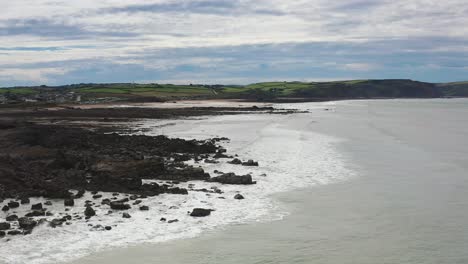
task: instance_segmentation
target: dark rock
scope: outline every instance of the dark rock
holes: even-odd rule
[[[94,209],[90,206],[86,207],[86,208],[84,212],[84,215],[87,217],[91,217],[96,215],[96,213]]]
[[[15,201],[10,201],[8,204],[9,208],[16,208],[20,206],[20,203],[19,203]]]
[[[102,198],[102,195],[101,194],[97,194],[92,196],[93,199],[97,199]]]
[[[110,199],[103,199],[101,202],[102,205],[110,205],[111,201]]]
[[[166,218],[161,218],[160,221],[165,222],[166,220]]]
[[[131,218],[131,215],[125,212],[122,214],[123,219],[124,218]]]
[[[29,204],[30,203],[30,199],[26,197],[22,197],[24,198],[21,198],[20,203],[23,204]]]
[[[132,207],[128,204],[121,202],[114,201],[110,203],[111,210],[112,209],[117,210],[127,210],[131,208]]]
[[[19,226],[24,229],[33,229],[37,224],[37,222],[30,218],[26,217],[22,217],[18,219]]]
[[[135,200],[139,197],[136,195],[132,195],[128,198],[131,200]]]
[[[78,199],[83,197],[85,193],[85,190],[79,190],[77,194],[73,196],[73,198]]]
[[[174,220],[170,220],[166,223],[172,223],[179,222],[179,220],[177,219],[172,219]]]
[[[58,218],[56,219],[54,219],[50,221],[49,226],[53,228],[55,228],[59,226],[62,226],[63,224],[66,220],[62,218],[63,219]]]
[[[0,231],[0,238],[5,236],[7,234],[3,231]]]
[[[6,212],[6,211],[10,210],[9,206],[6,205],[2,207],[2,211]]]
[[[13,236],[14,235],[19,235],[24,234],[19,230],[12,230],[10,231],[6,234],[11,235]]]
[[[64,205],[67,206],[74,206],[74,199],[70,199],[72,198],[68,199],[65,199],[64,201]]]
[[[111,226],[105,226],[105,230],[109,231],[113,228]]]
[[[145,206],[141,206],[139,209],[143,211],[145,211],[149,210],[149,207],[144,205]]]
[[[51,201],[47,201],[43,204],[46,205],[51,206],[52,204],[52,202]]]
[[[253,160],[248,160],[247,162],[243,162],[242,165],[245,166],[259,166],[258,162],[254,162]]]
[[[243,163],[242,162],[240,159],[236,158],[232,159],[234,160],[228,162],[228,163],[233,164],[239,165]]]
[[[46,214],[44,210],[35,210],[31,212],[30,212],[25,215],[26,217],[30,217],[45,216]]]
[[[254,184],[257,182],[252,181],[252,177],[251,175],[247,175],[239,176],[233,173],[227,173],[222,175],[214,177],[207,181],[213,182],[217,182],[225,184],[236,184],[243,185]]]
[[[133,205],[137,205],[141,203],[143,201],[139,200],[136,200],[133,204]]]
[[[43,208],[42,203],[37,203],[39,204],[34,204],[31,206],[31,210],[42,210]]]
[[[211,213],[212,209],[195,208],[194,208],[192,212],[191,211],[190,216],[195,217],[202,217],[209,216]]]
[[[7,230],[11,228],[11,227],[10,223],[6,222],[0,222],[0,230]]]
[[[218,161],[209,159],[205,159],[204,162],[204,163],[215,164],[220,163]]]
[[[239,199],[237,200],[245,199],[243,195],[239,194],[236,194],[234,197],[234,199]]]
[[[18,216],[14,214],[12,215],[10,215],[6,217],[6,221],[12,222],[10,221],[16,221],[18,220]]]

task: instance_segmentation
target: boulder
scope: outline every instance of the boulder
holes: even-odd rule
[[[257,164],[259,163],[252,160],[248,160],[247,162],[243,162],[242,165],[245,166],[260,166]]]
[[[16,221],[18,220],[18,216],[14,214],[12,215],[10,215],[6,217],[6,221],[12,222],[10,221]]]
[[[21,197],[20,203],[23,204],[29,204],[30,203],[30,199],[26,197],[22,198]]]
[[[17,235],[24,234],[19,230],[12,230],[7,233],[9,235]]]
[[[241,200],[241,199],[245,199],[243,195],[239,194],[236,194],[234,197],[234,199]]]
[[[241,159],[235,158],[234,159],[228,162],[228,163],[238,165],[242,164],[242,161],[240,160]]]
[[[37,224],[38,223],[31,218],[26,217],[22,217],[18,219],[19,226],[24,229],[33,229]]]
[[[207,181],[213,182],[217,182],[225,184],[236,184],[243,185],[254,184],[257,182],[253,181],[252,182],[252,177],[251,175],[247,175],[239,176],[233,173],[226,173],[219,176],[213,177]]]
[[[46,214],[45,210],[32,210],[34,211],[30,212],[25,215],[26,217],[30,217],[45,216]]]
[[[43,208],[42,203],[37,203],[39,204],[34,204],[31,206],[31,210],[42,210]]]
[[[113,228],[111,226],[105,226],[105,230],[109,231]]]
[[[0,231],[0,238],[5,236],[7,234],[3,231]]]
[[[62,218],[56,218],[58,219],[54,219],[49,222],[49,226],[53,228],[55,228],[59,226],[62,226],[63,223],[67,221],[66,220]]]
[[[10,223],[6,222],[0,222],[0,230],[7,230],[11,228],[11,227]]]
[[[74,206],[74,199],[70,198],[71,199],[65,199],[64,202],[64,206]]]
[[[114,201],[110,203],[110,205],[111,209],[118,210],[127,210],[131,208],[132,207],[128,204],[122,202]]]
[[[90,206],[87,206],[84,212],[84,215],[89,218],[90,217],[95,216],[96,214],[95,210]]]
[[[10,207],[6,205],[2,207],[2,211],[6,212],[6,211],[10,210]]]
[[[212,209],[196,208],[194,208],[190,214],[190,216],[195,217],[202,217],[209,216],[211,213]]]
[[[10,201],[8,204],[9,208],[16,208],[20,206],[20,203],[19,203],[15,201]]]

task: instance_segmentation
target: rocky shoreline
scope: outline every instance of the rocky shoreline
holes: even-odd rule
[[[96,212],[97,208],[107,210],[107,214],[114,214],[122,218],[132,218],[126,211],[131,208],[137,208],[142,211],[152,210],[145,203],[145,199],[163,194],[185,195],[190,192],[223,193],[220,188],[204,189],[196,189],[192,181],[216,182],[222,184],[250,185],[256,183],[250,174],[245,175],[217,172],[212,176],[196,164],[226,162],[240,166],[259,166],[254,160],[243,161],[236,155],[230,154],[220,145],[229,138],[213,138],[205,140],[187,140],[160,136],[124,135],[61,125],[13,121],[14,115],[0,122],[0,202],[2,209],[0,220],[0,237],[30,234],[38,225],[47,225],[54,228],[64,225],[72,225],[74,221],[87,221],[87,219],[100,217]],[[188,214],[193,217],[208,217],[214,208],[193,208]],[[82,213],[68,213],[69,209],[76,206],[78,202],[83,203],[84,209]],[[55,211],[51,209],[58,202],[64,207],[63,211]],[[32,203],[33,197],[41,197],[44,201],[40,203]],[[92,227],[103,230],[112,230],[111,226]],[[187,188],[178,187],[178,183],[189,183]],[[161,219],[171,224],[179,219]],[[244,199],[241,193],[231,199]],[[32,111],[34,117],[41,114]],[[92,198],[83,201],[83,196]],[[24,212],[21,216],[18,211]]]

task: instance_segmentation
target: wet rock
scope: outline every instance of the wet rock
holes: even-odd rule
[[[79,190],[77,194],[73,196],[73,198],[78,199],[83,197],[85,193],[85,190]]]
[[[23,204],[29,204],[30,203],[30,199],[26,197],[22,197],[24,198],[21,198],[20,203]]]
[[[133,205],[137,205],[141,203],[143,201],[139,200],[136,200],[133,204]]]
[[[51,201],[47,201],[43,204],[46,205],[51,206],[52,204],[52,202]]]
[[[0,230],[7,230],[11,228],[11,227],[10,223],[6,222],[0,222]]]
[[[122,202],[118,202],[114,201],[110,203],[110,205],[111,209],[118,210],[127,210],[131,208],[132,207],[128,204]]]
[[[179,220],[177,219],[172,219],[174,220],[170,220],[166,223],[172,223],[179,222]]]
[[[110,205],[111,201],[110,199],[103,199],[101,202],[102,205]]]
[[[6,217],[6,221],[12,222],[10,221],[16,221],[18,220],[18,216],[14,214],[12,215],[10,215]]]
[[[191,211],[190,216],[195,217],[205,217],[210,215],[212,210],[213,209],[196,208],[194,208],[192,212]]]
[[[258,162],[256,162],[252,160],[248,160],[247,162],[243,162],[242,165],[245,166],[259,166]]]
[[[241,199],[245,199],[243,195],[239,194],[236,194],[234,197],[234,199],[241,200]]]
[[[31,206],[31,210],[42,210],[43,208],[43,207],[42,203],[37,203],[39,204],[34,204]]]
[[[128,198],[131,200],[135,200],[139,197],[136,195],[132,195]]]
[[[165,222],[166,220],[166,218],[160,218],[161,223],[162,222]]]
[[[7,234],[3,231],[0,231],[0,238],[5,236]]]
[[[8,204],[9,208],[18,208],[20,205],[21,204],[15,201],[10,201]]]
[[[112,228],[111,226],[105,226],[105,230],[109,231],[113,229]]]
[[[2,211],[6,212],[6,211],[10,210],[10,207],[6,205],[2,207]]]
[[[257,182],[253,181],[252,182],[252,177],[251,175],[247,175],[239,176],[233,173],[225,173],[225,174],[211,178],[211,179],[207,181],[212,182],[217,182],[225,184],[232,184],[245,185],[254,184]]]
[[[206,159],[205,158],[204,163],[215,164],[220,163],[218,161],[210,159]]]
[[[59,226],[62,226],[63,224],[66,220],[62,218],[63,219],[59,218],[56,218],[58,219],[54,219],[49,222],[49,226],[53,228],[55,228]]]
[[[90,217],[95,216],[96,214],[95,210],[90,206],[87,206],[84,212],[84,215],[89,218]]]
[[[242,161],[240,160],[241,159],[235,158],[234,159],[228,162],[228,163],[238,165],[242,164]]]
[[[131,218],[131,215],[128,213],[124,212],[122,215],[123,218]]]
[[[97,199],[102,198],[102,195],[101,194],[97,194],[92,196],[93,199]]]
[[[22,217],[18,219],[18,223],[21,228],[26,229],[33,229],[37,224],[38,223],[31,218],[27,217]]]
[[[74,199],[65,199],[64,202],[64,206],[74,206]]]
[[[19,235],[24,234],[19,230],[12,230],[10,231],[6,234],[14,236],[15,235]]]
[[[35,210],[31,212],[30,212],[25,215],[27,217],[32,217],[45,216],[46,214],[47,213],[43,210]]]
[[[139,209],[143,211],[145,211],[149,210],[149,207],[144,205],[145,206],[141,206]]]

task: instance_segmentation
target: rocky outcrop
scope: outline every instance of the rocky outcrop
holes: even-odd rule
[[[250,175],[245,175],[239,176],[233,173],[226,173],[219,176],[213,177],[208,181],[213,182],[218,182],[224,184],[231,184],[244,185],[255,184],[256,182],[252,180],[252,176]]]

